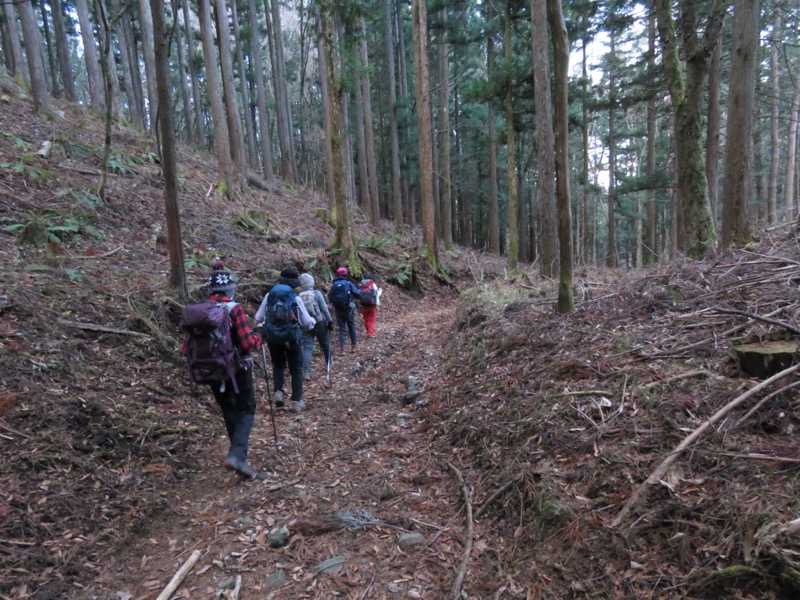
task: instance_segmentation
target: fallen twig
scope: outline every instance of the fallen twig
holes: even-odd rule
[[[0,427],[9,432],[23,437],[30,440],[31,436],[30,436],[14,428],[5,423],[1,418],[0,420]]]
[[[58,320],[58,323],[63,325],[77,328],[83,330],[95,331],[99,332],[133,336],[136,337],[150,337],[149,335],[138,332],[105,327],[93,324],[75,322],[63,320]]]
[[[658,482],[667,470],[680,454],[703,434],[708,428],[721,419],[731,411],[755,394],[777,381],[800,370],[800,363],[784,370],[757,385],[728,403],[715,413],[681,442],[656,468],[636,490],[628,500],[610,526],[617,527],[627,515],[642,495],[647,486]]]
[[[464,500],[466,509],[467,527],[465,547],[460,566],[457,576],[451,591],[451,596],[454,600],[458,600],[461,596],[461,587],[464,580],[470,559],[471,551],[473,543],[473,536],[474,526],[470,494],[462,475],[458,469],[451,463],[447,461],[447,466],[452,470],[458,479],[462,487],[462,493]]]
[[[771,393],[762,399],[734,424],[733,428],[738,427],[754,413],[758,410],[767,402],[774,397],[784,392],[800,386],[800,381],[796,381]]]
[[[169,583],[159,595],[156,600],[168,600],[176,590],[188,573],[199,560],[201,553],[199,550],[195,550],[175,574]]]
[[[679,374],[678,374],[663,380],[657,380],[641,386],[640,390],[645,390],[658,385],[666,385],[675,381],[700,376],[709,376],[712,374],[705,370],[694,370]]]
[[[242,585],[242,576],[237,574],[236,579],[235,586],[230,597],[230,600],[238,600]]]
[[[98,255],[86,256],[78,256],[70,255],[69,258],[72,259],[84,260],[97,259],[105,258],[111,256],[124,248],[123,244],[102,254]]]
[[[474,517],[476,519],[480,518],[490,505],[499,497],[504,493],[522,477],[524,473],[521,473],[516,475],[507,481],[491,494],[476,511]]]
[[[800,329],[797,328],[787,323],[744,311],[733,309],[715,308],[714,310],[721,313],[745,316],[752,319],[779,326],[796,335],[800,335]]]

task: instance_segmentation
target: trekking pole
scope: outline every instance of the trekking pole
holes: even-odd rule
[[[327,382],[330,386],[331,380],[332,356],[332,331],[328,331],[328,338],[327,359],[326,363],[327,371]]]
[[[275,439],[275,446],[277,450],[279,448],[278,441],[278,437],[271,394],[270,389],[270,384],[268,376],[266,350],[263,343],[261,347],[262,351],[262,364],[267,388],[268,402],[270,409],[271,420]]]

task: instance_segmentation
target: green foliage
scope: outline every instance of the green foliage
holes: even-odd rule
[[[358,246],[366,249],[377,250],[396,241],[396,236],[387,236],[383,237],[375,236],[364,238],[358,238]]]
[[[200,266],[206,268],[210,268],[215,259],[216,254],[208,253],[196,253],[192,252],[184,257],[184,265],[187,270]]]
[[[413,278],[414,265],[412,261],[406,261],[390,260],[388,264],[390,268],[394,273],[389,279],[395,282],[402,287],[409,285]]]
[[[315,208],[312,212],[313,216],[323,223],[330,226],[335,228],[335,214],[330,211],[326,209],[320,208]]]
[[[249,210],[236,216],[235,219],[236,224],[246,229],[260,233],[264,233],[268,231],[269,227],[269,217],[265,211],[257,210]]]
[[[110,172],[116,173],[122,175],[131,175],[136,174],[136,162],[129,157],[119,152],[113,152],[109,158],[108,163],[108,168]]]
[[[65,268],[64,271],[67,276],[69,280],[75,283],[82,283],[84,279],[82,274],[73,268]]]
[[[3,217],[0,222],[10,222],[12,223],[3,227],[2,232],[15,233],[18,244],[40,247],[50,242],[59,243],[74,243],[80,240],[82,234],[86,235],[94,240],[101,240],[105,238],[105,232],[90,223],[94,215],[86,212],[65,213],[49,207],[38,211],[30,213],[20,222],[12,222],[16,220],[9,217]]]
[[[25,160],[32,160],[32,155],[21,155],[19,162],[5,161],[0,161],[0,169],[8,169],[16,173],[24,175],[28,179],[36,181],[42,181],[50,179],[54,176],[52,172],[44,168],[34,164],[28,164]]]
[[[2,135],[5,139],[10,141],[14,146],[23,151],[27,151],[32,149],[32,145],[28,141],[21,137],[15,134],[3,132]]]

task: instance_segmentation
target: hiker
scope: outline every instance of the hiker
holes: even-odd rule
[[[383,291],[374,281],[371,273],[367,272],[359,284],[361,311],[368,338],[373,338],[375,334],[377,311]]]
[[[333,328],[333,321],[326,302],[322,292],[314,288],[315,284],[314,277],[309,273],[302,273],[299,278],[301,291],[299,295],[305,305],[307,311],[316,321],[316,326],[311,330],[303,332],[302,344],[304,379],[311,380],[313,376],[313,359],[314,341],[317,340],[325,360],[326,365],[330,365],[330,352],[331,348],[330,333]]]
[[[348,279],[348,271],[346,267],[338,267],[337,276],[333,281],[327,298],[333,306],[337,322],[339,342],[339,349],[344,351],[348,332],[351,344],[351,351],[355,352],[357,344],[357,332],[354,319],[355,309],[354,299],[360,298],[360,290]]]
[[[302,332],[313,329],[316,324],[314,318],[309,315],[303,302],[298,300],[294,290],[300,287],[297,269],[287,268],[282,271],[276,283],[264,298],[254,318],[261,324],[261,330],[267,342],[273,367],[276,407],[284,407],[285,395],[283,390],[284,378],[287,362],[291,380],[291,396],[292,408],[296,413],[304,409],[303,392],[303,360],[301,344]]]
[[[215,399],[221,410],[230,444],[228,453],[223,464],[225,468],[232,469],[244,478],[263,478],[264,473],[258,473],[247,461],[248,446],[256,409],[252,375],[253,361],[249,354],[261,347],[263,342],[260,334],[250,329],[244,307],[232,301],[236,287],[233,274],[219,260],[213,265],[211,274],[207,277],[208,300],[218,306],[224,306],[230,318],[224,322],[230,333],[230,339],[235,349],[231,354],[236,361],[233,377],[209,384]],[[190,370],[198,348],[191,332],[182,348],[182,353],[190,359]]]

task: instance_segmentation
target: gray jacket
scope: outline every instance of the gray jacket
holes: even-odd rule
[[[323,317],[326,322],[331,323],[332,319],[331,315],[324,297],[321,291],[314,289],[314,277],[309,273],[302,273],[299,277],[301,288],[301,297],[303,292],[312,291],[319,313]]]

